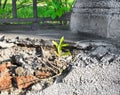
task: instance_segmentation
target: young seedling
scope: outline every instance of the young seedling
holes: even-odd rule
[[[70,45],[68,44],[63,43],[64,41],[64,37],[60,37],[62,38],[60,39],[58,44],[56,41],[52,41],[53,45],[55,45],[56,48],[55,55],[57,55],[59,58],[63,56],[67,56],[71,55],[70,51],[63,52],[63,48],[68,47]]]

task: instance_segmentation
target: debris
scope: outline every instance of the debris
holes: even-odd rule
[[[2,49],[6,48],[9,48],[15,46],[15,45],[16,44],[12,43],[0,42],[0,48],[4,48]]]

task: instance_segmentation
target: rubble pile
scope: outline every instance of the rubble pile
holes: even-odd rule
[[[22,38],[17,37],[12,39],[7,38],[6,39],[4,35],[0,37],[0,95],[120,95],[120,52],[119,47],[117,47],[112,43],[110,41],[100,40],[85,40],[72,43],[72,41],[70,45],[67,49],[69,49],[71,53],[71,56],[63,57],[59,58],[55,55],[54,51],[56,50],[54,46],[52,45],[52,41],[48,40],[46,41],[42,39]]]
[[[0,95],[24,95],[29,89],[31,92],[37,90],[41,90],[47,87],[52,84],[55,80],[57,76],[61,75],[62,71],[68,68],[68,62],[64,60],[58,60],[57,55],[56,57],[54,53],[55,49],[52,44],[51,41],[47,41],[40,39],[33,39],[27,38],[23,39],[18,37],[11,39],[5,39],[4,34],[0,39],[0,80]],[[70,57],[69,62],[71,59]]]
[[[120,95],[120,52],[119,47],[117,47],[110,42],[101,40],[86,40],[82,41],[76,42],[75,46],[79,49],[79,51],[77,55],[75,55],[75,56],[70,64],[71,65],[71,69],[69,73],[64,77],[63,76],[61,80],[58,79],[57,82],[47,88],[42,91],[36,91],[32,93],[28,91],[26,95]]]

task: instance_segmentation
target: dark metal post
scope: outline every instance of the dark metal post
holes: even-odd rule
[[[13,18],[17,18],[17,9],[16,4],[16,0],[12,0],[12,10]]]
[[[35,18],[39,17],[37,15],[37,0],[33,0],[33,8],[34,18]]]
[[[37,0],[33,0],[33,13],[35,20],[32,25],[32,29],[34,30],[39,29],[39,21],[36,19],[38,19],[37,8]]]

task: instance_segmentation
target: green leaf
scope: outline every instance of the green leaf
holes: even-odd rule
[[[60,43],[58,43],[54,41],[51,42],[56,46],[57,51],[55,51],[55,55],[57,55],[59,57],[64,56],[68,56],[72,54],[68,51],[67,52],[63,52],[62,50],[64,46],[65,47],[69,46],[69,44],[63,44],[64,39],[64,35],[63,37],[61,37],[60,41],[58,42]]]
[[[58,54],[61,55],[62,51],[62,49],[60,45],[59,45],[57,49],[58,49]]]
[[[55,47],[58,48],[58,43],[54,41],[52,41],[53,45],[57,46]]]
[[[64,40],[64,35],[60,40],[59,46],[60,44],[61,46]]]
[[[55,51],[54,50],[55,56],[56,54],[59,58],[61,56]]]
[[[48,10],[42,14],[46,15],[49,15],[55,12],[53,11],[55,10],[50,9],[52,10]]]
[[[62,7],[61,10],[64,12],[69,12],[70,8],[66,7]]]
[[[70,45],[69,44],[62,44],[62,47],[66,47]]]
[[[56,13],[57,16],[60,17],[63,15],[63,11],[62,10],[58,10]]]
[[[59,9],[62,3],[60,2],[59,1],[56,5],[56,9]]]
[[[56,13],[53,13],[51,16],[52,19],[54,20],[56,17]]]

